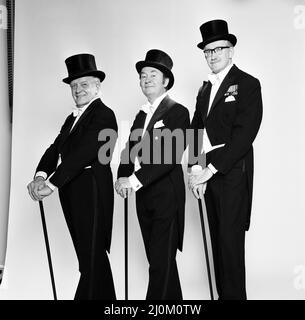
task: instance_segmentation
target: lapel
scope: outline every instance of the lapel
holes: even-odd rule
[[[136,143],[139,150],[142,146],[149,137],[149,133],[148,132],[153,129],[154,124],[160,119],[161,119],[164,114],[176,103],[167,96],[160,102],[160,103],[149,122],[144,134],[143,136],[143,130],[147,114],[143,111],[141,110],[135,120],[132,129],[132,131],[136,129],[142,129],[141,136],[140,136],[138,141],[134,141],[137,139],[132,139],[132,144],[130,147],[130,151]],[[134,155],[135,157],[138,152],[135,152]]]
[[[80,122],[84,120],[92,110],[93,110],[94,106],[98,104],[98,100],[100,102],[100,99],[98,99],[94,101],[93,101],[83,113],[76,124],[75,125],[71,131],[71,128],[74,122],[75,118],[73,115],[73,113],[69,115],[70,119],[69,118],[70,123],[62,134],[61,143],[61,147],[64,145],[73,132],[75,132],[76,128],[78,127]]]
[[[133,129],[143,129],[144,127],[145,122],[146,118],[146,113],[142,110],[140,110],[134,122]]]
[[[209,114],[210,115],[214,108],[220,101],[222,99],[228,88],[228,87],[234,83],[236,76],[237,71],[239,70],[234,64],[228,73],[225,77],[220,86],[216,94],[210,109]]]
[[[67,124],[61,135],[61,139],[60,142],[61,146],[64,144],[69,135],[70,131],[75,119],[75,117],[73,117],[73,113],[69,115],[67,120]]]
[[[146,140],[150,138],[149,132],[153,129],[155,123],[162,118],[165,113],[176,103],[167,96],[160,102],[160,103],[149,122],[144,134],[142,138],[139,142],[139,143],[138,147],[141,148],[145,142]],[[145,123],[146,116],[145,112],[143,112],[145,115],[144,121]],[[142,127],[143,128],[144,126],[144,122]]]
[[[161,102],[154,113],[146,129],[146,132],[149,132],[153,127],[156,122],[161,119],[164,114],[173,106],[174,102],[175,101],[171,100],[167,95]]]
[[[82,114],[77,122],[70,132],[70,135],[77,129],[79,125],[88,115],[101,100],[99,99],[97,99],[93,101]]]
[[[132,138],[131,140],[133,145],[141,141],[142,133],[143,135],[143,130],[145,122],[146,116],[147,116],[145,112],[142,110],[140,110],[140,111],[137,115],[131,130],[131,136],[133,132],[136,132],[133,130],[141,130],[141,134],[140,135],[138,131],[137,134],[138,139],[136,139]]]
[[[197,100],[198,99],[201,107],[199,107],[203,120],[204,121],[206,117],[208,109],[210,96],[211,90],[211,84],[208,80],[208,82],[204,81],[201,89],[199,92],[198,96]]]

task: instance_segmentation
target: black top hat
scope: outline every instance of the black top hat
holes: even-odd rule
[[[160,50],[156,49],[152,49],[147,52],[146,56],[144,61],[140,61],[135,64],[136,68],[139,74],[140,74],[141,71],[143,67],[153,67],[159,70],[164,73],[165,76],[169,78],[169,82],[167,88],[168,90],[173,86],[174,82],[174,78],[173,74],[171,70],[173,66],[173,62],[169,55],[166,53]]]
[[[213,20],[205,23],[201,25],[200,30],[200,31],[202,35],[203,41],[197,45],[198,48],[203,49],[208,44],[215,41],[220,40],[227,40],[231,42],[234,47],[237,41],[237,40],[235,36],[236,35],[230,34],[229,35],[227,22],[223,20]]]
[[[63,83],[64,82],[68,84],[75,79],[87,76],[93,76],[99,78],[101,82],[103,81],[105,77],[105,73],[101,71],[97,70],[97,69],[94,56],[90,54],[78,54],[68,57],[65,61],[68,72],[68,77],[63,79]]]

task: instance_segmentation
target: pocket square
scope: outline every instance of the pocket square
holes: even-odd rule
[[[232,95],[228,95],[230,96],[226,97],[225,102],[229,102],[236,101],[235,97]]]
[[[159,128],[165,126],[163,122],[163,120],[161,120],[157,121],[154,125],[154,128]]]

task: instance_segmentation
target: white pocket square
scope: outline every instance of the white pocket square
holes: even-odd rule
[[[236,100],[233,95],[228,95],[230,96],[226,97],[225,102],[227,102],[236,101]]]
[[[157,121],[154,125],[154,128],[159,128],[165,126],[163,122],[163,120],[161,120]]]

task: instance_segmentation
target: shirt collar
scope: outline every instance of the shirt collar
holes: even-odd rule
[[[73,113],[74,117],[75,116],[82,114],[89,106],[92,102],[100,98],[98,95],[97,97],[93,98],[90,102],[86,104],[81,107],[74,106],[72,109]]]
[[[148,100],[141,108],[141,110],[145,112],[146,114],[150,113],[153,114],[156,110],[158,106],[159,106],[161,102],[168,94],[167,92],[166,92],[161,95],[162,96],[157,97],[153,103],[154,104],[150,104],[150,103]]]
[[[216,77],[217,80],[220,85],[232,67],[233,65],[232,61],[228,66],[226,66],[223,70],[216,74],[214,73],[210,73],[208,76],[210,81],[213,82],[210,79],[214,77]]]

